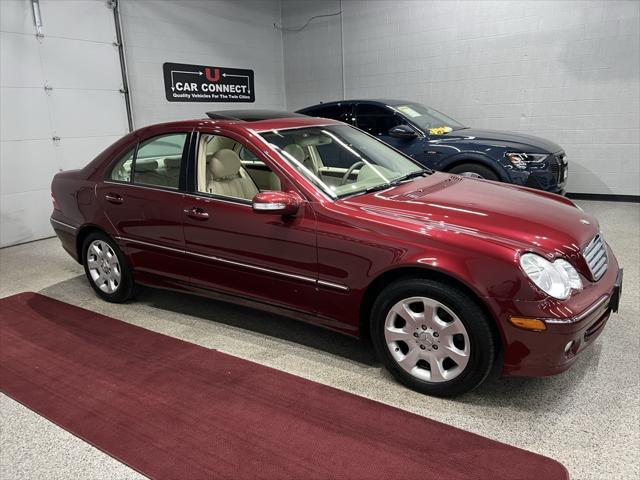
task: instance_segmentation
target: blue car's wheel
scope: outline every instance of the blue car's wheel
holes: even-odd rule
[[[500,181],[499,180],[498,176],[489,168],[482,165],[471,163],[466,163],[455,166],[448,172],[453,173],[463,176],[473,178],[477,178],[496,181]]]

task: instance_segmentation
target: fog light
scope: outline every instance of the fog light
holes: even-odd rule
[[[570,340],[566,345],[564,349],[564,353],[567,355],[569,354],[575,343],[573,340]]]

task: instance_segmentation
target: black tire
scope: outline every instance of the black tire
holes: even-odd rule
[[[96,231],[88,235],[83,242],[82,251],[82,261],[87,278],[91,286],[100,298],[109,302],[116,303],[121,303],[126,301],[133,297],[135,292],[135,285],[132,274],[126,259],[114,240],[104,233]],[[106,243],[116,255],[120,270],[120,279],[114,291],[110,293],[102,290],[96,283],[91,275],[89,265],[89,247],[96,241],[100,241]]]
[[[450,173],[452,173],[464,176],[466,174],[472,177],[476,175],[486,180],[499,181],[498,175],[492,170],[488,167],[475,163],[465,163],[456,166],[449,170]]]
[[[480,385],[491,372],[496,359],[499,340],[493,324],[481,307],[462,290],[444,283],[427,279],[406,279],[394,282],[382,291],[373,305],[371,317],[371,336],[374,347],[381,362],[399,382],[416,391],[435,396],[455,396],[472,390]],[[441,303],[453,312],[465,327],[469,342],[468,363],[454,379],[437,382],[431,382],[418,378],[401,367],[393,356],[385,338],[385,322],[390,309],[399,302],[410,297],[427,297]]]

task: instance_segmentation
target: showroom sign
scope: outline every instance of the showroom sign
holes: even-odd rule
[[[166,99],[171,102],[255,102],[254,79],[254,70],[208,66],[171,63],[163,63],[163,69]]]

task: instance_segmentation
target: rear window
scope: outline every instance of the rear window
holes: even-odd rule
[[[108,179],[117,182],[130,183],[174,189],[178,189],[182,161],[188,133],[176,133],[151,138],[146,140],[124,155],[114,166],[109,174]]]

